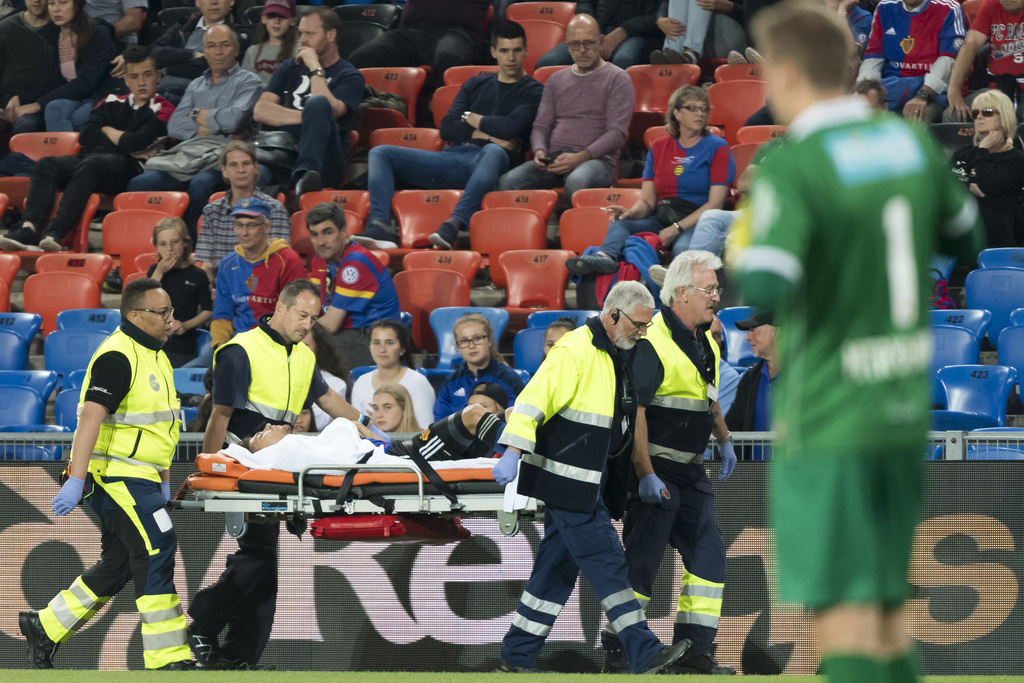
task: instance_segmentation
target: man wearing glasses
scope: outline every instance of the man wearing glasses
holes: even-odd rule
[[[661,315],[655,318],[647,334],[647,343],[638,344],[632,371],[638,382],[638,404],[632,458],[637,479],[632,479],[623,525],[623,538],[631,586],[644,608],[649,603],[667,542],[679,552],[684,565],[672,642],[693,641],[692,651],[672,668],[673,673],[733,675],[733,668],[717,664],[714,653],[725,582],[726,549],[716,515],[713,491],[704,465],[704,453],[713,432],[722,458],[719,480],[728,480],[737,462],[731,438],[719,406],[719,349],[710,331],[721,292],[715,271],[723,266],[721,260],[711,252],[690,250],[676,257],[669,267],[661,294]],[[602,633],[606,672],[629,672],[628,651],[621,642],[612,621]]]
[[[571,201],[572,194],[578,189],[610,186],[615,176],[615,169],[620,149],[626,140],[635,98],[631,79],[622,69],[604,60],[601,55],[602,35],[597,21],[589,15],[579,13],[569,23],[566,30],[566,43],[574,65],[553,74],[546,83],[530,137],[533,159],[509,171],[499,181],[499,190],[545,189],[564,186],[566,199]]]
[[[193,665],[186,642],[186,623],[173,581],[177,539],[166,505],[171,497],[169,470],[181,430],[180,410],[170,362],[161,349],[169,335],[173,312],[169,297],[156,280],[145,278],[129,283],[121,299],[121,325],[98,348],[89,364],[81,394],[80,413],[65,482],[51,504],[55,515],[68,515],[85,496],[101,523],[101,558],[39,612],[25,611],[19,614],[19,625],[27,640],[31,668],[53,669],[53,654],[133,578],[137,609],[141,614],[144,664],[147,669],[182,670]]]

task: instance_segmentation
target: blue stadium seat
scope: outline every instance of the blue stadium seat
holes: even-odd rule
[[[84,382],[87,373],[87,369],[80,369],[72,372],[64,381],[63,386],[68,389],[76,391],[80,390]]]
[[[530,328],[539,328],[543,329],[559,318],[565,317],[573,319],[577,327],[583,324],[588,318],[600,315],[600,310],[547,310],[545,311],[538,311],[530,314],[527,319],[527,326]]]
[[[101,309],[72,309],[64,310],[57,314],[56,321],[58,329],[67,330],[89,329],[102,331],[109,335],[117,328],[121,320],[121,313],[115,309],[99,308]]]
[[[28,367],[29,343],[17,334],[9,329],[0,328],[0,370],[21,370]]]
[[[978,256],[978,268],[1019,268],[1024,269],[1024,248],[989,248],[981,251]]]
[[[411,312],[401,311],[400,310],[399,321],[402,325],[408,329],[412,328],[413,318]]]
[[[45,405],[46,403],[37,391],[27,386],[6,386],[0,393],[0,425],[27,425],[43,423]]]
[[[0,460],[43,461],[61,460],[61,456],[56,454],[62,452],[60,447],[55,448],[38,445],[24,444],[0,444]]]
[[[213,351],[211,347],[212,339],[211,333],[207,330],[202,328],[196,328],[197,358],[204,360],[204,367],[209,367],[212,365]]]
[[[1000,365],[1011,367],[1016,370],[1018,383],[1024,376],[1024,326],[1013,325],[1004,329],[999,338],[998,357]]]
[[[1024,325],[1024,307],[1013,310],[1010,315],[1010,325],[1015,326],[1020,325]]]
[[[532,373],[536,372],[544,358],[544,344],[546,328],[542,327],[523,329],[515,335],[513,347],[514,353],[514,364],[517,369],[522,369]],[[531,314],[531,318],[537,314]]]
[[[56,424],[69,428],[69,430],[73,430],[77,428],[77,411],[80,395],[79,391],[75,390],[66,390],[59,393],[56,398],[54,403]]]
[[[509,320],[509,315],[507,311],[501,309],[488,307],[441,307],[430,312],[429,321],[437,340],[439,355],[437,367],[433,369],[428,369],[425,374],[429,377],[436,375],[446,375],[452,370],[454,365],[462,363],[462,359],[455,345],[453,330],[453,325],[458,318],[469,313],[481,313],[490,321],[495,341],[499,340]]]
[[[736,328],[735,322],[749,318],[755,309],[747,306],[731,307],[721,309],[717,314],[723,326],[726,358],[727,362],[734,367],[748,366],[754,364],[757,360],[753,355],[750,345],[746,338],[746,332]]]
[[[522,369],[514,368],[514,370],[518,376],[522,379],[524,383],[528,383],[531,378],[531,373],[526,370]]]
[[[970,331],[976,338],[980,344],[984,338],[992,319],[991,311],[975,309],[931,309],[928,314],[932,325],[943,325],[961,327]]]
[[[198,407],[185,406],[181,408],[182,418],[181,430],[184,431],[187,429],[187,424],[198,417]]]
[[[956,257],[939,254],[937,254],[932,257],[930,264],[930,268],[938,271],[941,273],[942,277],[948,280],[952,273],[957,261]]]
[[[376,369],[376,365],[370,365],[368,366],[359,366],[354,368],[350,371],[352,376],[353,382],[363,375]]]
[[[204,384],[204,378],[207,371],[205,368],[175,368],[173,373],[175,388],[178,394],[196,394],[203,396],[207,393]]]
[[[56,373],[48,370],[34,370],[14,371],[0,371],[0,392],[10,386],[27,386],[37,391],[46,403],[49,399],[50,395],[57,382],[58,378]]]
[[[1012,268],[978,268],[967,275],[965,286],[967,308],[989,310],[992,314],[992,320],[987,333],[988,340],[993,347],[997,346],[999,334],[1010,324],[1010,313],[1018,308],[1024,307],[1024,269]]]
[[[946,325],[934,325],[932,329],[933,333],[934,348],[932,364],[933,403],[944,405],[946,401],[941,384],[938,381],[937,371],[945,366],[974,364],[978,362],[979,352],[979,341],[968,329]]]
[[[970,413],[991,418],[995,424],[983,424],[975,427],[1005,426],[1007,400],[1017,379],[1017,372],[1012,368],[999,365],[957,365],[944,367],[938,371],[938,378],[945,392],[948,412]]]
[[[44,354],[46,369],[55,371],[61,376],[62,386],[66,388],[70,387],[70,375],[76,370],[87,368],[92,356],[97,348],[109,335],[103,331],[87,329],[63,330],[53,330],[46,338],[44,345]]]
[[[40,315],[36,313],[18,313],[6,312],[0,314],[0,330],[6,330],[14,333],[27,343],[32,341],[39,329],[42,323],[42,319]]]
[[[989,435],[1007,439],[1008,443],[993,442],[989,443],[981,443],[967,448],[967,460],[1019,460],[1024,459],[1024,429],[1017,427],[994,427],[975,430]],[[1012,445],[1009,441],[1017,442]]]

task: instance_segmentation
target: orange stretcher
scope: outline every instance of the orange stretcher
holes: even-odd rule
[[[460,519],[467,516],[497,517],[502,534],[515,535],[522,517],[535,518],[543,512],[533,498],[521,510],[505,512],[505,487],[494,481],[489,468],[458,468],[422,471],[415,464],[314,466],[299,473],[270,469],[249,469],[227,453],[201,454],[196,461],[198,472],[187,478],[172,503],[174,507],[224,513],[226,533],[236,538],[243,536],[253,514],[269,521],[277,519],[288,522],[291,528],[305,528],[305,520],[314,518],[313,536],[343,540],[432,540],[440,543],[469,536]]]

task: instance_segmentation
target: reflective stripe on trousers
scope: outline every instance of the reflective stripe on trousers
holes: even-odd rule
[[[40,620],[49,638],[57,643],[65,642],[101,608],[110,600],[110,596],[96,596],[78,577],[67,590],[62,591],[52,599],[46,608],[39,612]]]
[[[177,594],[144,595],[135,601],[142,620],[141,630],[144,652],[144,662],[147,669],[159,668],[171,663],[192,658],[187,644],[186,623]]]

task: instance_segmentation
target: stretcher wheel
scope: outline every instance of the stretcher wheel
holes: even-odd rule
[[[497,511],[496,516],[501,534],[508,536],[515,536],[519,531],[520,526],[518,512],[513,512]]]
[[[246,521],[244,512],[225,512],[225,529],[229,536],[236,539],[243,537],[247,530],[248,524]]]

